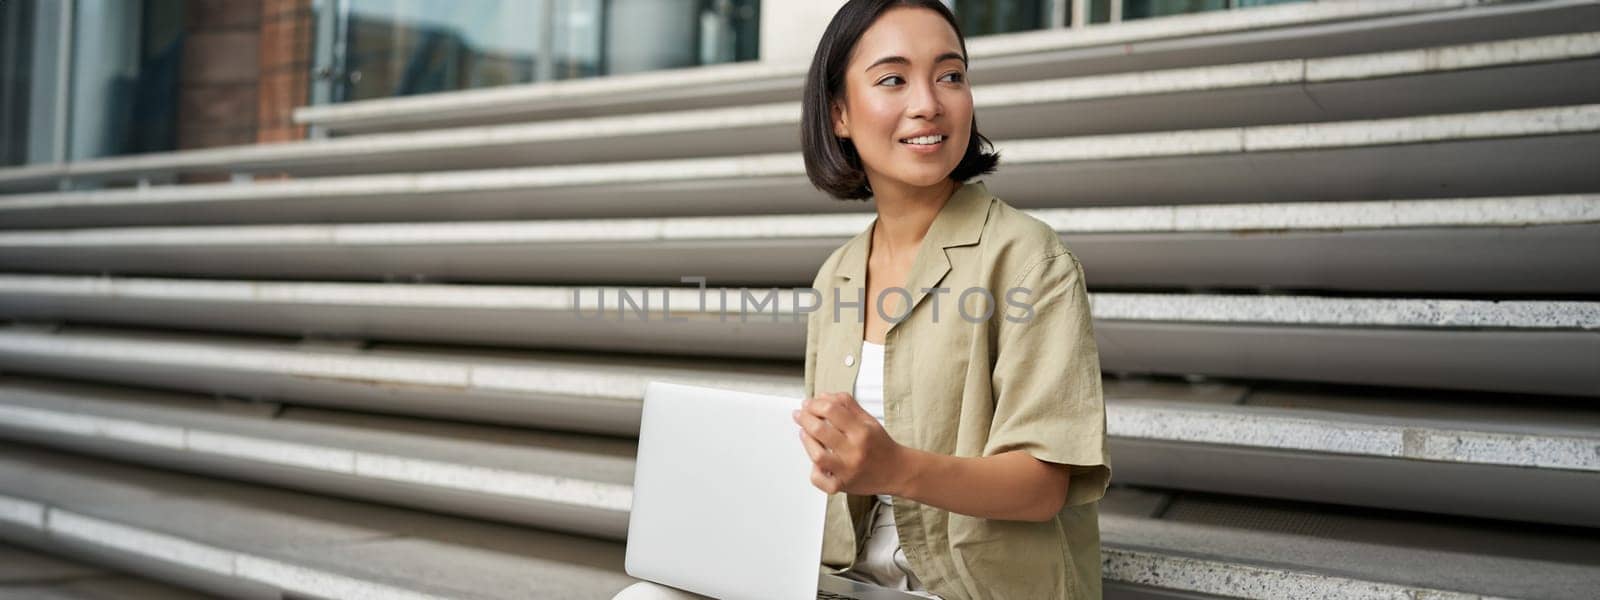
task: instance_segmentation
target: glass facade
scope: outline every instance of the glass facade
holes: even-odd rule
[[[752,60],[758,58],[760,0],[388,0],[322,0],[317,6],[321,35],[330,39],[318,45],[317,76],[324,90],[316,95],[320,101],[339,102]]]
[[[59,36],[44,28],[61,22],[60,5],[34,2],[0,2],[0,164],[13,165],[55,160],[55,141],[57,118],[53,92],[58,86],[58,57],[60,50],[53,41]]]
[[[1306,1],[1307,0],[1124,0],[1123,19],[1127,20],[1235,8],[1241,8]]]
[[[1114,0],[1088,0],[1087,8],[1088,20],[1089,23],[1105,23],[1112,21],[1112,4]]]
[[[1312,0],[944,0],[955,12],[964,34],[971,36],[1088,25],[1200,12],[1295,2],[1304,2]],[[1074,15],[1082,15],[1083,24],[1074,23]]]
[[[550,52],[551,68],[549,79],[572,79],[599,76],[605,72],[605,66],[602,61],[603,0],[556,0],[553,4]]]
[[[788,0],[308,0],[300,15],[306,35],[293,38],[297,49],[278,48],[278,22],[261,16],[259,28],[240,4],[175,0],[0,0],[0,164],[11,165],[87,160],[99,157],[256,141],[256,119],[245,106],[279,107],[259,118],[286,122],[292,106],[350,101],[758,60],[761,4]],[[1308,0],[945,0],[954,10],[966,34],[974,36],[1067,27]],[[262,53],[270,44],[277,62],[290,61],[299,83],[283,81],[278,73],[243,73],[254,59],[184,63],[186,36],[192,53],[218,39],[217,27],[233,27],[221,34],[261,40]],[[219,132],[218,123],[240,127],[240,135],[188,137]],[[206,88],[184,78],[196,75],[227,79]],[[190,60],[215,57],[211,50]]]
[[[1130,20],[1161,16],[1226,9],[1228,5],[1228,0],[1124,0],[1122,15],[1123,20]]]
[[[76,17],[73,24],[68,160],[76,160],[115,155],[175,149],[177,86],[182,54],[183,13],[181,0],[76,0]]]
[[[1242,8],[1299,2],[1308,1],[1306,0],[1232,0],[1231,8]]]
[[[183,0],[20,0],[0,3],[0,141],[0,163],[8,165],[77,160],[125,154],[175,149],[177,94],[183,43]]]
[[[539,53],[538,36],[530,34],[544,15],[533,2],[458,2],[451,0],[347,0],[343,17],[345,72],[342,99],[361,99],[419,94],[447,90],[521,83],[535,80],[535,58]]]
[[[952,7],[957,16],[963,35],[972,36],[1042,29],[1052,27],[1052,10],[1053,0],[954,0]]]

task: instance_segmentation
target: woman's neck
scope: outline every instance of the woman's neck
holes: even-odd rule
[[[887,257],[903,257],[914,253],[943,206],[960,186],[960,182],[947,178],[937,185],[924,188],[914,188],[895,186],[873,186],[875,203],[878,217],[873,236],[873,244],[876,249],[887,250]]]

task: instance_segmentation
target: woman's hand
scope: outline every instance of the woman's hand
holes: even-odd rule
[[[907,448],[894,441],[880,423],[854,400],[852,394],[840,392],[818,395],[805,401],[801,410],[794,411],[794,421],[801,426],[800,437],[814,466],[811,475],[813,485],[830,494],[842,491],[853,494],[898,494],[907,475]]]

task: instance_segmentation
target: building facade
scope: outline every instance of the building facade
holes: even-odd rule
[[[0,165],[38,164],[131,154],[301,139],[308,133],[290,118],[295,107],[751,61],[804,61],[836,3],[775,0],[179,0],[13,0],[0,4],[0,79],[6,82],[0,101]],[[1187,13],[1235,9],[1300,0],[949,0],[969,36],[1094,25]]]

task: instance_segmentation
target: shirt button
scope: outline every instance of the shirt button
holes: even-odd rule
[[[843,362],[846,367],[851,367],[854,363],[854,358],[853,354],[846,354],[844,357]]]

